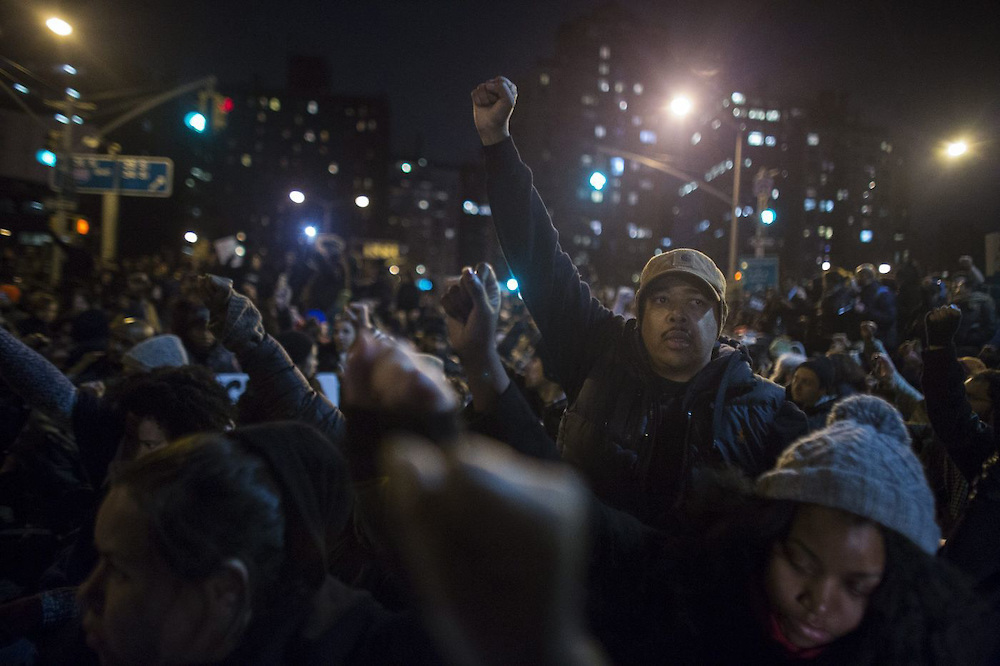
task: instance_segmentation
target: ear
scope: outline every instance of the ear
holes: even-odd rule
[[[203,582],[202,587],[208,617],[214,626],[218,627],[226,633],[226,638],[236,638],[249,622],[251,609],[251,595],[248,568],[242,560],[233,558],[223,562],[216,571]]]

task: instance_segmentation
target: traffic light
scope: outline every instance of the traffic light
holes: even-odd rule
[[[211,123],[213,131],[219,131],[226,128],[229,113],[234,109],[234,102],[231,98],[216,92],[213,96],[212,121]]]
[[[208,121],[203,113],[197,111],[193,111],[187,113],[184,117],[184,124],[190,129],[198,133],[204,133],[208,125]]]
[[[768,226],[774,223],[776,219],[776,213],[773,209],[767,208],[760,211],[760,219],[762,224]]]

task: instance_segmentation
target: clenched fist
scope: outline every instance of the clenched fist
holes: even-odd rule
[[[962,316],[961,310],[953,304],[936,308],[927,313],[925,317],[926,338],[928,346],[946,346],[952,343],[954,335],[958,330]]]
[[[478,133],[484,146],[492,145],[503,141],[510,136],[509,127],[509,120],[517,99],[517,87],[508,78],[500,76],[485,82],[476,87],[471,94],[473,102],[474,119]]]

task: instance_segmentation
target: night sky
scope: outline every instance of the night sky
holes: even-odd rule
[[[668,27],[672,42],[664,45],[664,75],[713,64],[725,79],[747,90],[803,98],[823,90],[847,90],[855,108],[911,145],[916,194],[915,219],[929,225],[943,216],[965,221],[990,220],[986,228],[1000,228],[1000,190],[994,184],[1000,161],[995,137],[1000,129],[1000,29],[995,2],[936,3],[931,10],[926,3],[842,0],[806,1],[621,0],[620,4],[643,20]],[[423,0],[356,2],[289,0],[187,0],[155,1],[63,0],[93,56],[113,71],[121,62],[185,80],[212,73],[225,84],[284,85],[288,54],[327,55],[336,93],[387,93],[391,104],[394,151],[411,156],[419,144],[426,158],[454,163],[475,159],[477,141],[472,123],[468,93],[480,80],[503,72],[515,77],[552,52],[557,26],[597,6],[599,1],[549,2],[534,0],[467,1]],[[933,152],[940,141],[963,135],[979,142],[972,156],[959,165],[943,167]]]

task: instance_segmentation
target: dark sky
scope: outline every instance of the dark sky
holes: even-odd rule
[[[1000,229],[1000,189],[994,185],[1000,147],[992,139],[1000,129],[1000,28],[995,1],[934,3],[845,0],[619,0],[640,19],[667,27],[672,39],[663,45],[665,71],[710,61],[719,63],[725,77],[746,90],[804,97],[828,89],[848,90],[856,108],[909,143],[918,191],[914,206],[924,218],[990,219],[989,225]],[[455,163],[475,158],[477,141],[470,117],[468,91],[478,82],[497,73],[517,74],[552,52],[557,26],[596,7],[600,0],[552,2],[541,0],[377,0],[366,2],[298,0],[61,0],[75,14],[78,31],[92,53],[113,68],[125,63],[188,79],[214,72],[222,82],[283,86],[288,54],[326,55],[331,63],[336,93],[387,93],[391,104],[394,150],[410,156],[422,137],[424,156]],[[940,140],[966,134],[979,144],[972,159],[945,168],[933,153]],[[37,11],[37,0],[7,0]]]
[[[356,2],[300,0],[176,0],[166,1],[76,0],[81,32],[107,62],[147,63],[153,69],[191,78],[213,72],[224,82],[257,82],[281,86],[289,53],[320,54],[329,57],[338,93],[389,93],[394,120],[394,147],[403,152],[411,150],[421,132],[428,157],[455,160],[467,157],[476,144],[468,112],[468,92],[478,81],[501,72],[515,75],[552,50],[557,25],[592,9],[599,1],[554,2],[522,0],[490,1],[408,0]],[[664,46],[664,63],[720,62],[727,75],[748,89],[765,87],[777,93],[804,94],[834,88],[849,90],[859,106],[883,123],[894,123],[920,140],[997,121],[1000,90],[1000,27],[993,2],[958,2],[932,10],[918,9],[925,3],[845,0],[802,1],[620,0],[638,18],[668,27],[673,40]]]

